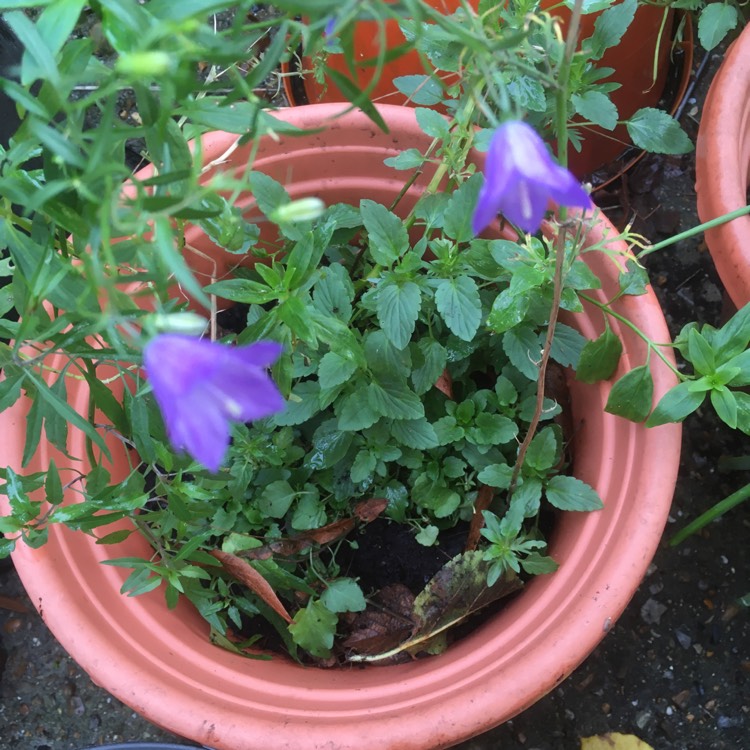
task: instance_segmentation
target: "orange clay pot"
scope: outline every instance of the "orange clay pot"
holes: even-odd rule
[[[550,553],[561,565],[556,573],[537,577],[500,612],[442,654],[396,666],[338,669],[303,667],[278,654],[270,661],[251,661],[209,644],[207,624],[186,601],[168,611],[160,591],[129,599],[118,592],[128,571],[98,563],[109,558],[151,555],[149,545],[136,534],[116,545],[97,545],[92,538],[57,527],[50,529],[48,545],[34,551],[20,543],[13,558],[27,591],[55,636],[97,683],[157,725],[218,750],[360,750],[364,745],[385,750],[444,749],[513,717],[560,683],[594,648],[614,624],[635,591],[655,551],[667,518],[678,469],[681,429],[678,424],[649,429],[603,412],[611,383],[587,385],[569,380],[574,424],[574,474],[594,486],[604,500],[603,511],[562,514],[550,540]],[[331,120],[342,105],[315,105],[278,112],[280,118],[310,132],[325,125],[324,131],[260,142],[253,166],[283,182],[293,198],[316,195],[329,204],[342,201],[357,204],[363,196],[389,205],[403,185],[403,174],[384,166],[383,158],[397,154],[404,143],[423,149],[429,139],[419,129],[412,108],[385,106],[380,109],[392,132],[384,134],[359,111]],[[610,223],[599,214],[588,231],[587,244],[604,243],[583,256],[602,280],[602,288],[591,292],[600,301],[611,299],[618,288],[618,266],[609,253],[626,255],[627,249]],[[23,399],[0,415],[0,462],[20,472],[29,400]],[[654,341],[667,341],[668,329],[654,294],[649,290],[645,295],[618,299],[616,308]],[[68,450],[74,461],[43,443],[25,471],[43,470],[53,457],[65,483],[88,469],[83,435],[71,427]],[[620,373],[647,361],[646,347],[630,329],[613,318],[609,324],[625,343]],[[588,338],[598,335],[604,326],[600,311],[589,309],[565,318]],[[203,139],[203,157],[209,161],[226,152],[238,136],[214,132]],[[650,357],[657,399],[675,382],[671,372],[657,357]],[[89,396],[83,381],[72,378],[68,385],[69,402],[85,415]],[[428,184],[433,167],[429,166],[410,188],[398,210],[408,211]],[[251,145],[237,148],[217,169],[239,172],[246,168]],[[209,255],[216,249],[195,227],[188,232],[188,242]],[[127,471],[122,448],[112,441],[115,478]],[[226,273],[233,259],[218,252],[215,276]],[[484,156],[475,152],[471,158],[481,170]]]
[[[659,36],[664,14],[663,6],[639,5],[632,23],[619,44],[608,49],[599,63],[599,67],[611,67],[616,71],[610,79],[622,84],[620,88],[611,93],[611,98],[617,107],[621,121],[630,118],[639,108],[656,106],[664,89],[669,65],[669,51],[671,43],[672,13],[667,19],[661,41]],[[593,126],[583,132],[582,151],[569,150],[570,169],[580,177],[590,174],[612,161],[631,144],[625,125],[620,125],[612,132]],[[425,73],[424,64],[415,50],[387,63],[370,96],[377,103],[406,104],[408,100],[393,86],[393,79],[401,76]],[[304,92],[301,96],[287,74],[283,79],[289,104],[346,101],[344,97],[334,84],[320,85],[311,74],[301,78]],[[379,46],[379,24],[373,21],[359,23],[355,31],[354,46],[361,61],[377,58]],[[404,43],[405,39],[396,22],[388,21],[384,30],[389,50]],[[460,5],[460,0],[428,0],[428,4],[446,14],[454,12]],[[591,37],[598,14],[582,15],[580,39]],[[356,69],[360,88],[365,89],[374,76],[374,68],[361,66]],[[341,55],[329,55],[327,65],[350,78],[350,73]],[[557,7],[553,12],[565,22],[571,12],[565,7]],[[540,4],[543,9],[560,4],[554,0],[546,0]],[[654,56],[657,56],[657,79],[653,79]],[[472,7],[478,8],[478,0],[469,0]],[[310,61],[304,58],[302,67],[309,68]]]
[[[712,220],[748,204],[747,194],[750,183],[750,27],[746,27],[729,49],[711,84],[703,107],[696,146],[696,186],[698,215],[701,222]],[[706,231],[705,238],[720,277],[733,303],[739,308],[750,302],[750,216],[745,215]]]

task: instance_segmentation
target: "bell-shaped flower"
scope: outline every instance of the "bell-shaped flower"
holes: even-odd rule
[[[230,444],[230,422],[246,422],[266,417],[283,409],[285,402],[266,370],[282,353],[282,346],[276,342],[264,341],[236,347],[176,334],[163,334],[153,337],[143,349],[144,364],[154,395],[162,413],[170,442],[178,450],[183,450],[211,471],[218,471]]]
[[[507,121],[496,130],[492,137],[485,164],[484,180],[472,219],[472,227],[475,234],[480,233],[500,214],[525,232],[534,233],[539,229],[550,201],[563,206],[590,208],[592,204],[590,198],[577,179],[570,171],[555,163],[543,140],[530,125],[520,121]]]

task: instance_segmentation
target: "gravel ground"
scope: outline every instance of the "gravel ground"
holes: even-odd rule
[[[617,731],[636,734],[659,750],[740,750],[750,747],[747,737],[750,723],[750,616],[736,600],[749,592],[750,506],[741,508],[675,549],[665,540],[688,520],[747,481],[747,473],[721,471],[731,457],[750,455],[749,439],[723,428],[708,414],[699,412],[685,422],[682,465],[669,526],[648,574],[625,613],[599,647],[569,679],[527,711],[498,728],[459,746],[463,750],[576,750],[581,736]],[[67,750],[123,741],[180,742],[180,738],[162,732],[95,686],[56,643],[26,598],[12,567],[6,565],[0,574],[0,750]],[[636,227],[655,240],[695,224],[692,156],[683,158],[646,160],[615,189],[599,197],[615,216],[636,217]],[[648,264],[674,334],[690,319],[719,324],[725,313],[721,288],[708,253],[700,237],[665,251]],[[714,58],[682,120],[694,134]]]

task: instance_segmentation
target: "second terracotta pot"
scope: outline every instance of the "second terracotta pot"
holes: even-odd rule
[[[721,66],[712,81],[703,107],[696,146],[696,188],[698,215],[701,222],[706,222],[747,205],[750,182],[750,27],[746,27],[727,52]],[[740,308],[750,301],[750,216],[746,215],[706,231],[705,238],[720,277],[735,306]]]

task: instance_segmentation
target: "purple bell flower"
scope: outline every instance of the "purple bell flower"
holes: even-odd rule
[[[559,205],[580,207],[586,209],[592,207],[591,199],[575,176],[568,170],[555,163],[544,142],[532,127],[521,121],[507,121],[496,130],[491,141],[485,164],[485,178],[472,219],[472,228],[475,234],[479,234],[500,214],[527,233],[535,233],[539,228],[551,199]]]
[[[211,471],[218,471],[228,448],[231,422],[246,422],[266,417],[283,409],[286,403],[265,369],[280,357],[283,347],[276,342],[262,341],[246,346],[236,347],[176,334],[164,334],[153,337],[143,349],[144,364],[157,402],[161,410],[170,442],[176,449],[185,451]]]

